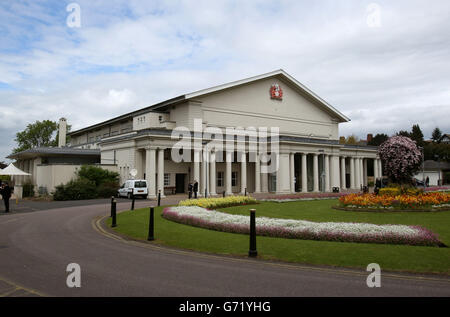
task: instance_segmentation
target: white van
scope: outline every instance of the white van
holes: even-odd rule
[[[148,194],[147,181],[145,180],[127,180],[118,190],[118,197],[129,197],[127,198],[131,199],[134,197],[140,197],[147,198]]]

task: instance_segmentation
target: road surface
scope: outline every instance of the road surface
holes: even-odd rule
[[[98,228],[98,220],[109,213],[109,205],[105,204],[85,205],[0,216],[0,295],[7,296],[224,296],[238,297],[247,296],[426,296],[450,296],[450,279],[445,277],[406,275],[382,273],[381,288],[370,288],[365,284],[369,272],[265,262],[258,260],[230,258],[177,250],[121,239]],[[67,275],[66,268],[69,263],[78,263],[81,268],[81,288],[68,288],[66,284]],[[118,203],[118,210],[129,209],[129,202]],[[143,206],[149,202],[137,200],[136,207]]]

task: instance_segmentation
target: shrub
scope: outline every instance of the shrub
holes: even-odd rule
[[[179,202],[179,206],[197,206],[209,209],[224,208],[228,207],[235,206],[250,204],[256,204],[257,200],[249,196],[229,196],[224,198],[209,198],[193,199],[181,201]]]
[[[119,177],[119,173],[109,171],[97,166],[88,165],[84,165],[77,171],[77,176],[80,178],[84,178],[95,183],[96,186],[99,186],[104,183],[118,182]]]
[[[61,184],[61,185],[55,187],[55,191],[53,194],[53,200],[74,200],[93,199],[98,197],[97,186],[96,188],[95,182],[83,178],[73,180],[69,181],[66,185]]]
[[[25,197],[34,197],[35,193],[34,191],[34,187],[31,183],[27,183],[23,185],[23,189],[22,196]]]
[[[100,198],[108,198],[117,194],[117,189],[118,191],[119,186],[118,182],[112,181],[108,181],[110,182],[105,182],[103,183],[99,186],[97,191],[99,199]]]
[[[381,188],[379,191],[379,195],[386,195],[393,196],[397,196],[401,194],[401,189],[396,187],[388,187],[384,188]]]

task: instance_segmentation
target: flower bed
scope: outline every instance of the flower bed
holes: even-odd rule
[[[185,200],[179,202],[178,206],[196,206],[205,208],[210,209],[224,208],[234,206],[246,205],[251,204],[255,204],[258,202],[255,198],[248,196],[230,196],[222,198],[205,198]]]
[[[356,194],[351,194],[344,196],[339,199],[340,207],[343,207],[347,209],[358,209],[381,210],[410,210],[425,211],[446,210],[450,210],[450,193],[434,192],[432,193],[427,193],[416,195],[405,195],[407,194],[393,196],[393,195]]]
[[[430,246],[443,246],[436,235],[427,229],[417,226],[395,225],[379,225],[364,223],[347,223],[327,222],[323,223],[298,220],[258,217],[256,220],[256,235],[284,238],[312,240],[390,244],[400,244]],[[161,215],[165,218],[180,223],[198,227],[220,231],[245,234],[249,233],[249,216],[233,215],[225,213],[194,206],[166,207]]]

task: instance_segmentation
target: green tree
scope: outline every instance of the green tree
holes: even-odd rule
[[[411,137],[411,135],[408,131],[404,130],[401,130],[395,134],[398,136]]]
[[[442,138],[442,134],[441,130],[437,127],[433,130],[432,134],[432,138],[433,142],[437,143],[441,143],[440,142]]]
[[[58,130],[58,123],[50,120],[44,120],[42,121],[37,121],[31,124],[28,124],[25,130],[20,132],[16,133],[16,140],[18,146],[12,150],[15,153],[19,152],[36,147],[58,146],[58,133],[56,133],[56,137],[53,137]],[[67,124],[67,131],[70,131],[71,126]]]
[[[416,124],[412,126],[412,131],[410,135],[410,138],[414,141],[415,141],[418,146],[423,147],[424,145],[424,136],[418,124]]]
[[[351,145],[355,145],[359,143],[359,139],[358,137],[354,135],[350,135],[350,136],[346,138],[346,142],[344,143]]]
[[[119,174],[115,172],[109,171],[97,166],[87,165],[83,165],[77,172],[77,176],[88,180],[93,182],[97,187],[106,182],[116,182],[118,185],[119,178]]]
[[[37,121],[32,124],[28,124],[25,130],[16,134],[16,141],[19,146],[12,151],[15,153],[36,147],[40,147],[51,146],[54,141],[52,138],[54,133],[57,129],[57,123],[53,121],[47,120],[41,121]]]
[[[425,160],[429,160],[442,161],[450,162],[450,144],[429,142],[431,143],[427,143],[424,147],[424,154]]]
[[[378,146],[385,142],[388,138],[389,138],[387,134],[381,133],[383,134],[377,134],[373,137],[371,141],[368,142],[368,145],[374,146]]]

